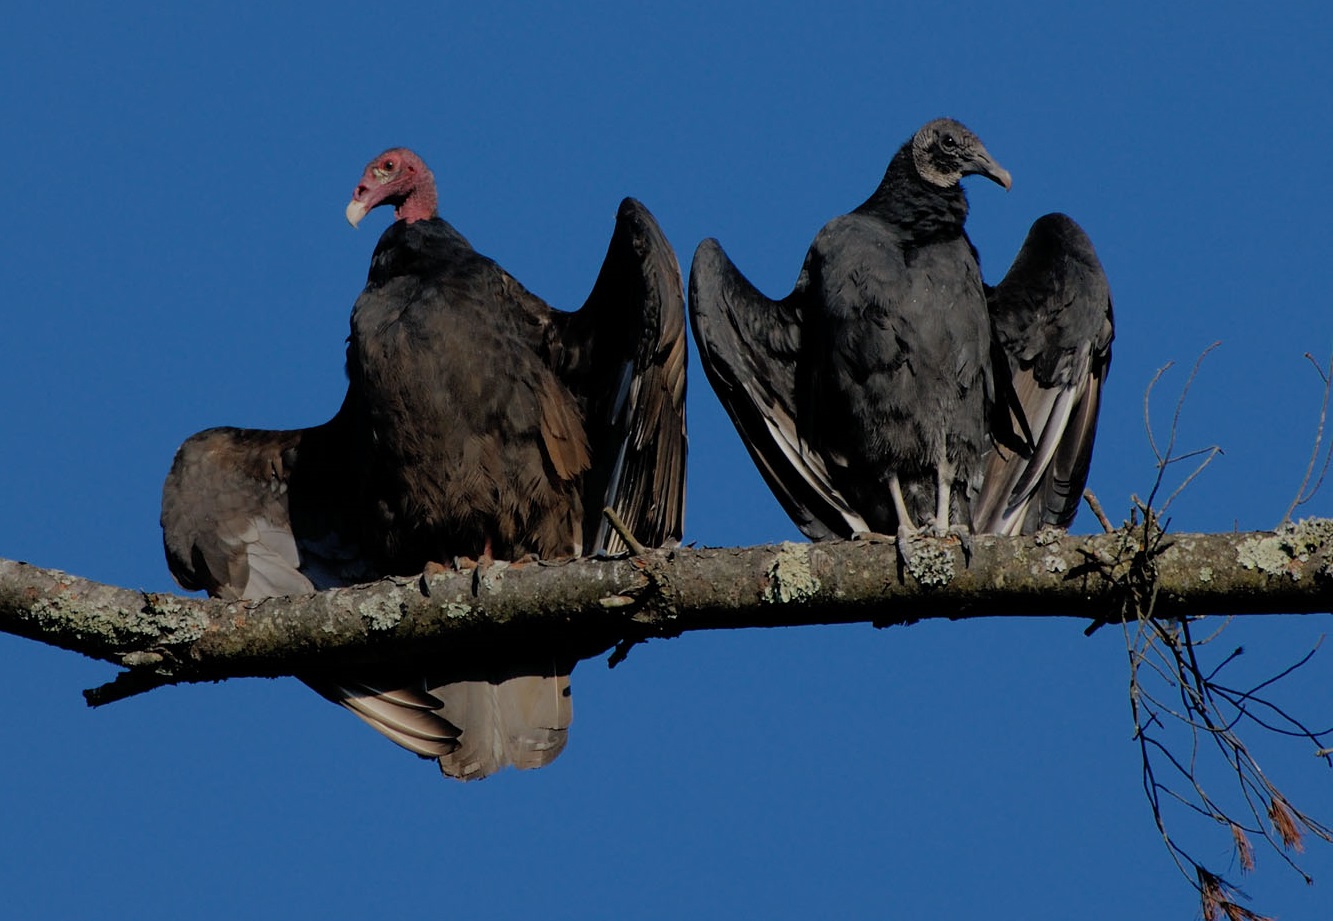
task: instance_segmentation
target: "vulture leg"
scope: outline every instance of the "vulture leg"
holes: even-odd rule
[[[911,516],[907,509],[898,475],[894,472],[889,475],[889,489],[898,521],[898,533],[905,531],[914,536],[920,531],[912,522]]]
[[[950,515],[951,489],[955,470],[954,465],[945,460],[941,460],[936,466],[936,485],[937,503],[933,531],[936,536],[946,536],[950,531]]]
[[[907,509],[900,482],[897,473],[893,471],[889,478],[889,490],[898,520],[898,526],[896,532],[896,547],[900,562],[905,568],[910,568],[912,564],[909,542],[920,534],[920,529],[913,525],[911,517]]]
[[[937,536],[947,536],[951,534],[957,536],[963,550],[965,561],[970,561],[972,553],[972,541],[973,529],[965,496],[961,501],[966,520],[950,524],[953,496],[953,489],[957,468],[954,463],[944,460],[937,465],[937,514],[934,531]]]

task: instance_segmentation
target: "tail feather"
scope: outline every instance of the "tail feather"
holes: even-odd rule
[[[524,674],[497,680],[459,680],[427,689],[423,684],[395,688],[391,682],[306,680],[321,695],[344,706],[389,739],[420,756],[437,759],[444,775],[464,780],[481,779],[509,765],[521,769],[539,768],[553,761],[563,750],[573,714],[568,669],[559,674]]]

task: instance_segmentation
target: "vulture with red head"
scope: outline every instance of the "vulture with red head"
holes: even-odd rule
[[[418,573],[429,563],[567,558],[625,549],[601,512],[610,505],[645,546],[674,545],[682,535],[686,444],[684,306],[679,268],[672,249],[646,207],[632,199],[623,200],[601,272],[580,311],[553,310],[438,216],[435,178],[417,155],[402,148],[387,151],[368,164],[346,213],[353,226],[378,205],[393,205],[396,217],[375,248],[366,286],[353,308],[347,356],[348,392],[339,413],[323,426],[289,431],[218,428],[199,433],[181,445],[164,486],[162,520],[168,564],[182,586],[230,599],[253,599],[345,585],[385,575]],[[571,718],[569,651],[541,644],[469,649],[440,664],[415,662],[370,673],[302,676],[321,694],[347,707],[395,742],[439,763],[446,776],[482,778],[508,764],[525,769],[550,763],[563,748]]]

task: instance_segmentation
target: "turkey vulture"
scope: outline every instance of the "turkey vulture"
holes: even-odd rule
[[[168,564],[182,586],[237,600],[298,593],[389,575],[419,573],[428,562],[569,557],[622,549],[621,538],[604,522],[601,509],[612,506],[641,543],[671,546],[682,537],[686,448],[684,306],[679,268],[672,250],[647,208],[630,198],[622,202],[602,269],[582,309],[571,313],[551,309],[437,216],[434,177],[417,155],[402,148],[387,151],[369,163],[346,213],[353,225],[378,204],[393,204],[396,218],[375,249],[366,287],[353,308],[347,358],[348,392],[340,411],[324,426],[290,431],[219,428],[198,433],[181,445],[164,486],[162,520]],[[524,769],[550,763],[563,748],[571,715],[568,677],[575,657],[559,648],[471,649],[441,665],[413,663],[371,674],[303,675],[318,692],[346,706],[399,745],[438,761],[446,776],[482,778],[509,763]]]
[[[814,540],[869,532],[897,533],[899,547],[925,524],[937,535],[966,527],[998,419],[1009,422],[1009,401],[997,398],[990,319],[976,253],[963,230],[968,208],[960,179],[977,173],[1009,189],[1012,180],[972,132],[955,120],[938,119],[925,124],[893,157],[879,186],[860,207],[826,224],[812,243],[791,294],[771,301],[748,282],[713,238],[700,243],[690,273],[690,315],[703,367],[761,472],[795,523]]]
[[[1078,508],[1090,464],[1103,383],[1109,369],[1113,331],[1112,303],[1107,279],[1087,234],[1068,216],[1055,212],[1035,221],[1014,263],[999,285],[987,291],[992,324],[1024,415],[1036,439],[1035,449],[1026,455],[998,446],[988,459],[983,485],[974,510],[978,532],[1025,535],[1045,526],[1068,528]]]

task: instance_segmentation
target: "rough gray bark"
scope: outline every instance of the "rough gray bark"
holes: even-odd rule
[[[0,629],[126,667],[116,683],[88,693],[90,703],[102,703],[166,683],[303,673],[337,664],[465,654],[479,642],[555,642],[586,656],[615,643],[704,629],[866,622],[884,626],[929,619],[989,616],[1075,617],[1097,622],[1133,616],[1146,589],[1154,592],[1154,617],[1327,612],[1333,609],[1333,520],[1311,520],[1274,532],[1166,535],[1148,555],[1141,550],[1142,529],[1085,537],[1053,532],[1018,538],[978,537],[967,563],[956,540],[914,542],[911,571],[900,572],[893,542],[835,542],[736,548],[657,551],[631,559],[505,565],[474,572],[441,571],[305,596],[243,604],[127,590],[16,562],[0,560]]]

